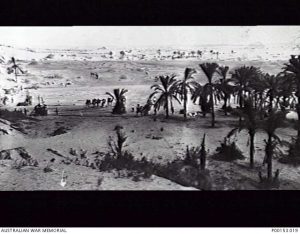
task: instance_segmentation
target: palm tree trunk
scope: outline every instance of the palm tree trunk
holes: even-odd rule
[[[284,113],[286,109],[287,100],[287,97],[285,96],[284,95],[283,100],[281,107],[281,109]]]
[[[272,179],[272,156],[273,152],[272,147],[272,137],[269,133],[268,136],[268,141],[266,147],[267,164],[267,176],[269,181],[273,180]]]
[[[240,91],[239,92],[239,104],[241,110],[243,107],[243,90],[242,90]],[[242,122],[242,118],[240,115],[239,117],[239,124],[240,126]]]
[[[249,132],[250,138],[250,167],[253,168],[254,164],[254,152],[255,150],[254,145],[254,141],[255,133],[252,131]]]
[[[240,91],[239,94],[239,105],[242,110],[243,107],[243,91]]]
[[[271,91],[269,101],[270,102],[269,105],[269,113],[271,113],[273,108],[273,102],[274,96],[273,98],[273,94]]]
[[[227,102],[228,98],[227,95],[225,95],[224,100],[224,111],[226,117],[227,115]]]
[[[206,112],[204,106],[205,104],[204,99],[205,98],[201,97],[199,99],[199,104],[202,112],[202,116],[205,117],[206,116]]]
[[[279,104],[280,100],[280,97],[278,96],[277,95],[276,100],[275,108],[278,109]]]
[[[296,96],[297,94],[297,99],[298,103],[296,105],[296,109],[298,116],[297,136],[297,140],[300,144],[300,77],[298,77],[298,82]]]
[[[186,121],[187,117],[187,93],[185,89],[184,91],[184,118]]]
[[[15,73],[15,79],[17,83],[17,69],[16,68],[14,69]]]
[[[260,110],[260,118],[262,121],[264,117],[263,110],[263,95],[261,92],[259,95],[259,104],[260,108],[259,106]]]
[[[210,94],[210,98],[211,112],[211,118],[212,116],[211,121],[211,127],[214,127],[215,125],[215,118],[214,107],[213,92],[211,88]]]
[[[166,118],[169,118],[169,100],[167,97],[166,104]]]

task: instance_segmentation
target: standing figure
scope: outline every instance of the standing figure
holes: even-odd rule
[[[92,100],[92,104],[94,108],[96,105],[97,100],[95,98]]]
[[[87,99],[85,104],[86,104],[87,107],[89,107],[91,103],[92,102],[88,99]]]
[[[137,104],[136,109],[136,115],[137,117],[140,111],[140,104]]]
[[[8,99],[8,97],[6,95],[3,99],[3,103],[5,106]]]
[[[106,103],[106,99],[102,99],[102,103],[101,107],[104,107]]]
[[[99,107],[101,100],[98,98],[96,101],[97,107]]]

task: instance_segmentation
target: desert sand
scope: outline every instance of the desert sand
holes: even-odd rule
[[[191,186],[187,187],[170,180],[154,175],[149,178],[136,181],[122,173],[116,171],[106,172],[73,163],[65,164],[65,159],[75,157],[69,154],[70,148],[87,150],[87,159],[91,161],[95,158],[95,152],[105,152],[109,150],[107,143],[109,136],[115,137],[114,127],[118,124],[123,126],[127,136],[126,149],[137,158],[145,157],[150,161],[162,165],[175,159],[184,157],[186,146],[200,146],[204,132],[206,136],[206,147],[209,151],[207,166],[211,177],[213,190],[258,189],[258,171],[267,168],[263,165],[265,133],[258,132],[255,139],[255,169],[248,168],[249,158],[248,136],[246,132],[239,133],[234,139],[246,158],[232,162],[215,161],[210,157],[236,123],[236,117],[224,115],[220,108],[223,103],[216,104],[216,128],[210,128],[210,116],[204,118],[200,116],[190,117],[185,122],[179,112],[181,105],[175,104],[175,112],[167,121],[162,110],[155,117],[152,110],[149,116],[137,116],[130,108],[139,104],[144,105],[151,92],[150,88],[155,82],[155,77],[161,74],[176,74],[180,80],[186,67],[196,68],[199,72],[194,75],[194,79],[199,82],[206,82],[204,74],[200,72],[198,63],[214,61],[221,65],[226,65],[233,69],[243,65],[258,66],[265,72],[277,74],[289,57],[285,55],[271,54],[259,52],[251,53],[252,48],[244,49],[240,56],[224,51],[217,60],[213,54],[203,58],[196,57],[176,59],[166,57],[171,52],[165,51],[165,58],[154,55],[146,60],[139,54],[151,55],[152,51],[131,52],[126,58],[110,57],[110,50],[105,48],[97,51],[43,51],[39,52],[0,46],[5,61],[1,65],[1,97],[8,96],[8,103],[0,107],[11,111],[24,109],[15,105],[24,100],[28,91],[33,97],[33,104],[27,108],[29,114],[38,102],[38,97],[42,97],[49,110],[49,116],[31,117],[14,120],[6,120],[0,117],[0,127],[8,132],[0,134],[0,150],[11,150],[11,158],[20,160],[20,156],[15,149],[21,147],[34,159],[38,161],[38,167],[28,166],[18,169],[12,168],[13,160],[0,160],[0,190],[197,190]],[[85,107],[86,99],[107,98],[106,92],[112,92],[115,87],[128,89],[126,105],[127,113],[120,116],[112,114],[112,107]],[[281,189],[300,189],[300,176],[298,168],[280,163],[275,158],[273,168],[280,170]],[[16,56],[18,64],[28,73],[18,75],[18,82],[13,81],[15,75],[6,73],[6,63],[11,56]],[[291,126],[277,130],[279,137],[288,141],[297,133]],[[188,102],[188,112],[196,112],[200,110],[199,105]],[[62,172],[66,177],[66,186],[61,186]],[[48,165],[54,170],[47,173],[42,170]],[[99,74],[98,80],[91,76],[91,71]],[[62,134],[52,134],[59,129],[64,129]],[[11,89],[10,94],[5,94],[5,89]],[[98,178],[102,178],[102,183],[97,185]],[[257,54],[262,54],[266,56],[260,59]],[[57,151],[60,156],[52,152]],[[57,107],[58,116],[55,111]]]

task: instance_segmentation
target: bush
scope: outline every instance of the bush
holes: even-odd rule
[[[53,171],[53,169],[49,166],[51,165],[48,165],[43,169],[44,173],[48,173]]]
[[[280,154],[283,156],[277,160],[281,163],[288,164],[290,164],[294,166],[299,166],[300,164],[300,143],[297,143],[297,139],[296,138],[292,138],[291,141],[291,143],[288,143],[288,150],[287,154]]]
[[[45,58],[48,59],[53,59],[54,57],[54,55],[52,54],[47,55]]]
[[[201,146],[196,148],[194,147],[190,148],[187,146],[186,150],[186,154],[184,159],[184,163],[187,165],[189,165],[198,169],[199,168],[203,170],[205,169],[206,163],[206,155],[207,153],[205,147],[205,134],[204,134]]]
[[[17,169],[17,170],[22,168],[26,166],[27,166],[27,164],[25,160],[21,159],[22,160],[14,160],[12,165],[11,168],[13,169]]]
[[[104,171],[110,171],[114,169],[118,171],[124,170],[125,169],[136,173],[131,173],[131,175],[133,175],[137,173],[144,178],[150,178],[154,171],[154,166],[153,164],[149,162],[144,158],[141,160],[134,159],[133,155],[130,152],[126,151],[124,152],[123,152],[122,156],[118,156],[110,153],[107,153],[104,157],[104,158],[100,163],[98,167],[99,170]],[[130,176],[129,172],[127,176]]]
[[[38,62],[34,60],[33,60],[27,65],[38,65]]]
[[[111,136],[108,141],[108,145],[110,149],[110,152],[105,154],[104,158],[99,164],[97,163],[99,169],[104,171],[108,171],[114,169],[121,170],[125,169],[139,172],[144,174],[144,177],[149,177],[153,174],[151,173],[152,169],[151,164],[144,158],[141,160],[134,159],[134,157],[129,151],[123,150],[125,142],[127,138],[126,134],[122,131],[124,127],[120,125],[116,125],[114,129],[117,135],[117,139],[118,140],[114,141]]]
[[[11,121],[23,119],[28,119],[28,118],[25,114],[24,115],[22,111],[9,111],[5,109],[6,110],[0,110],[0,118],[5,119],[9,121]]]
[[[205,146],[205,135],[203,138],[201,146],[196,148],[188,149],[188,147],[185,159],[177,159],[165,165],[153,164],[155,163],[148,161],[144,156],[141,160],[135,159],[131,153],[123,149],[123,145],[127,138],[125,134],[120,131],[124,128],[116,125],[115,130],[117,134],[117,139],[116,143],[111,137],[108,142],[111,152],[106,153],[103,159],[99,163],[95,163],[100,171],[108,171],[116,169],[119,172],[126,170],[130,171],[125,176],[132,177],[134,181],[138,181],[142,178],[148,178],[154,175],[160,176],[185,186],[191,186],[205,190],[210,190],[212,186],[209,173],[205,168],[206,155]]]
[[[51,136],[55,136],[60,135],[67,133],[67,131],[68,129],[64,127],[60,127],[53,132],[53,133],[47,135]]]
[[[235,142],[230,142],[230,139],[228,138],[224,138],[224,142],[220,144],[222,145],[216,149],[216,153],[212,156],[213,159],[223,161],[232,161],[245,158],[242,153],[242,152],[237,146]]]
[[[22,158],[21,160],[14,160],[12,166],[11,165],[12,169],[20,169],[24,167],[29,166],[38,167],[38,165],[39,165],[37,160],[33,159],[30,159],[26,160]]]
[[[157,175],[165,178],[175,182],[184,186],[190,186],[203,190],[210,190],[212,187],[211,179],[210,178],[209,171],[207,170],[198,170],[200,169],[186,164],[183,160],[176,160],[172,162],[171,162],[164,166],[160,166],[156,168],[155,172]]]
[[[122,75],[118,78],[121,80],[126,80],[127,78],[127,76],[126,75]]]

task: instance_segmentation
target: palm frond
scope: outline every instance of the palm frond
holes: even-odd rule
[[[111,98],[115,99],[115,96],[109,92],[106,92],[105,94],[110,96]]]

